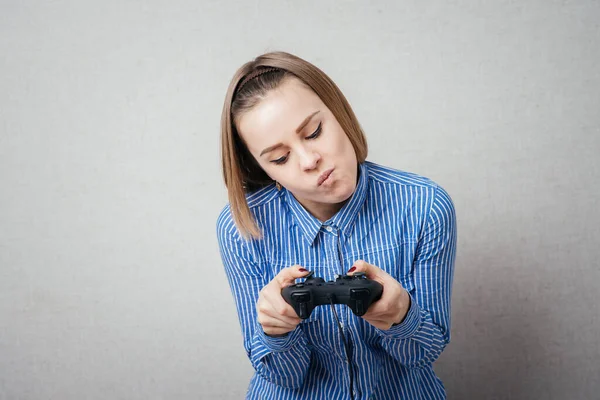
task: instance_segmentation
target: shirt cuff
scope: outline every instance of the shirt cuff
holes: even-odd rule
[[[411,304],[406,316],[400,324],[392,326],[389,330],[384,330],[378,329],[381,335],[393,339],[406,339],[412,337],[417,332],[421,325],[422,321],[421,310],[418,304],[414,301],[413,297],[409,293]]]
[[[293,348],[302,336],[302,331],[298,325],[295,329],[284,336],[280,337],[276,337],[268,336],[264,331],[261,325],[257,321],[257,339],[266,347],[272,352],[282,352],[287,351]]]

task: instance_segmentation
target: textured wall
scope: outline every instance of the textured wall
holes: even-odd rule
[[[452,399],[592,399],[600,390],[599,246],[600,54],[600,4],[596,1],[432,2],[288,1],[0,1],[0,399],[242,399],[252,371],[243,351],[237,318],[214,238],[215,218],[227,199],[219,171],[218,144],[219,115],[228,80],[239,65],[265,50],[288,50],[315,62],[336,81],[348,97],[368,135],[371,161],[429,176],[444,186],[455,199],[459,225],[459,246],[454,287],[452,342],[436,365]]]

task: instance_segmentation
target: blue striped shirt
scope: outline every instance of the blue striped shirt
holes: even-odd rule
[[[265,236],[259,240],[244,240],[235,227],[228,204],[217,219],[217,232],[222,259],[235,302],[242,330],[244,347],[255,371],[247,392],[247,399],[349,399],[349,368],[344,347],[331,306],[319,306],[287,336],[274,338],[266,335],[257,321],[256,304],[260,290],[282,269],[294,265],[300,265],[327,281],[334,280],[336,274],[345,274],[355,261],[361,259],[384,270],[401,283],[411,297],[411,306],[403,322],[386,331],[375,328],[344,305],[334,305],[346,336],[351,341],[355,399],[442,399],[446,397],[444,386],[431,367],[450,340],[450,305],[456,245],[456,224],[453,204],[447,192],[428,178],[367,162],[360,164],[356,190],[342,209],[326,222],[321,222],[305,210],[289,191],[270,185],[246,196],[248,204]]]

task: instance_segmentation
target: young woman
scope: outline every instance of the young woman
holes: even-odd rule
[[[250,399],[441,399],[446,397],[444,386],[431,367],[450,340],[450,305],[456,245],[456,227],[454,206],[447,192],[428,178],[367,162],[367,142],[349,103],[331,79],[313,64],[287,53],[277,52],[262,55],[242,66],[233,77],[225,98],[221,129],[223,174],[230,201],[218,218],[217,231],[222,259],[235,301],[247,354],[255,370],[246,396]],[[361,318],[345,305],[319,306],[303,321],[283,298],[280,291],[311,272],[329,282],[339,275],[362,272],[383,285],[383,294]]]

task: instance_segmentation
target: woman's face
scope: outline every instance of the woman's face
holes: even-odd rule
[[[294,196],[309,212],[323,222],[333,216],[351,196],[356,188],[357,178],[357,160],[352,144],[334,116],[317,95],[296,78],[288,78],[278,88],[269,92],[255,107],[240,116],[237,120],[237,130],[251,153],[268,176],[289,190]]]

